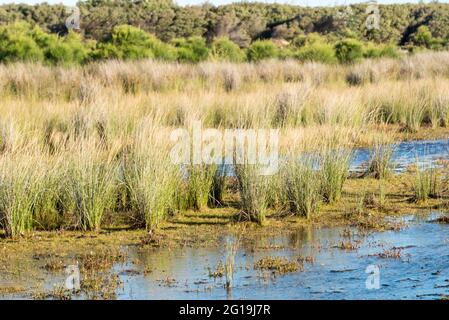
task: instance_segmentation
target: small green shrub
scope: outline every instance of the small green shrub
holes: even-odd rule
[[[336,56],[335,55],[334,48],[329,44],[321,42],[317,42],[309,45],[306,45],[299,49],[295,55],[296,58],[302,61],[312,61],[330,64],[337,62]]]
[[[209,49],[206,45],[205,39],[198,37],[191,37],[186,39],[184,38],[180,38],[172,40],[172,45],[174,45],[177,50],[177,54],[179,62],[195,63],[200,62],[206,60],[209,56]]]
[[[0,26],[0,62],[29,61],[35,62],[42,61],[44,57],[44,54],[42,50],[33,38],[31,32],[30,26],[25,22],[8,25]]]
[[[138,28],[128,25],[121,25],[115,27],[112,31],[110,38],[105,42],[99,44],[93,55],[95,58],[106,59],[112,58],[130,60],[135,60],[149,58],[154,58],[164,60],[172,61],[176,60],[177,56],[175,48],[159,40],[154,36]]]
[[[43,52],[47,62],[54,64],[80,64],[85,62],[88,58],[90,54],[90,50],[83,42],[81,36],[71,30],[65,37],[60,37],[56,35],[44,33],[41,29],[36,27],[32,32],[32,36]]]
[[[357,40],[353,39],[344,39],[336,43],[334,47],[336,56],[339,62],[347,64],[354,63],[362,59],[363,55],[363,47],[362,43]]]
[[[386,57],[395,59],[400,57],[400,54],[396,46],[391,44],[389,45],[377,45],[370,42],[366,45],[364,49],[363,56],[366,58],[375,58],[373,59],[379,58]]]
[[[277,47],[272,41],[268,40],[257,40],[250,45],[247,50],[247,57],[249,61],[260,61],[265,59],[269,59],[278,57],[279,53],[279,51]]]
[[[240,62],[244,61],[245,57],[243,52],[238,45],[233,42],[225,37],[215,38],[212,43],[211,50],[211,55],[214,59],[222,61],[236,62]]]

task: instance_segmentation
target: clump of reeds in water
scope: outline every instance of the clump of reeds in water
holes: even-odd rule
[[[300,158],[297,156],[290,156],[283,166],[282,174],[283,186],[285,190],[290,212],[296,215],[304,216],[308,218],[318,210],[319,204],[321,198],[320,193],[320,187],[321,187],[319,174],[314,167],[316,160],[309,157],[304,157]]]
[[[225,250],[226,248],[225,263],[225,272],[226,282],[225,286],[229,293],[233,286],[234,267],[235,263],[235,257],[240,244],[241,238],[245,231],[245,227],[236,227],[236,229],[232,232],[232,236],[228,237],[226,240],[226,245]]]
[[[344,183],[348,177],[349,173],[349,167],[352,153],[350,149],[340,148],[325,148],[320,154],[320,167],[319,171],[320,175],[321,185],[320,191],[321,195],[326,202],[331,203],[337,201],[341,198],[343,186]]]
[[[270,185],[269,182],[270,176],[261,175],[260,167],[258,165],[245,163],[245,164],[235,164],[235,170],[241,202],[242,210],[241,214],[243,215],[246,220],[257,222],[262,225],[264,223],[269,203],[269,198],[268,193],[270,189]]]
[[[390,174],[392,167],[392,158],[394,151],[395,145],[376,142],[372,150],[368,166],[366,171],[365,176],[371,176],[377,179],[384,179]]]
[[[234,240],[227,239],[226,248],[225,269],[226,285],[226,289],[230,291],[233,285],[234,265],[235,261],[235,257],[238,247],[238,242],[235,238]]]
[[[432,168],[425,169],[421,168],[418,163],[416,167],[416,171],[415,180],[413,187],[414,195],[414,200],[417,202],[425,202],[430,198],[434,198],[438,197],[441,184],[439,180],[440,178],[438,174],[436,169]]]

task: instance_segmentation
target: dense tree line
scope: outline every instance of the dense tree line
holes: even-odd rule
[[[380,28],[372,30],[366,27],[365,22],[369,14],[366,4],[331,7],[305,7],[281,4],[241,3],[219,6],[208,4],[197,6],[177,6],[170,0],[88,0],[77,3],[81,13],[81,31],[87,39],[103,40],[111,35],[112,29],[116,26],[126,24],[138,27],[165,41],[183,37],[201,36],[210,41],[215,37],[226,36],[241,47],[247,47],[253,40],[271,38],[282,38],[289,41],[301,34],[317,33],[333,38],[341,38],[350,35],[360,40],[380,42],[391,42],[401,45],[408,44],[412,36],[421,25],[429,26],[433,37],[447,40],[449,35],[449,4],[413,4],[379,5],[380,17]],[[52,5],[44,4],[36,5],[10,4],[0,6],[0,24],[12,23],[19,20],[38,25],[45,31],[60,33],[65,33],[65,20],[69,15],[69,9],[61,5]]]
[[[179,6],[168,0],[89,0],[79,2],[81,21],[80,28],[76,32],[67,30],[65,23],[70,14],[70,9],[62,5],[33,5],[13,4],[0,6],[0,61],[29,60],[43,60],[51,63],[70,62],[79,63],[96,59],[111,58],[128,59],[153,58],[173,61],[196,62],[211,58],[234,61],[253,60],[275,57],[284,58],[291,57],[303,60],[314,60],[331,63],[336,61],[349,62],[365,57],[397,56],[397,46],[412,50],[416,48],[441,49],[447,47],[449,39],[449,4],[378,5],[380,15],[379,28],[368,28],[366,22],[371,14],[366,4],[335,7],[319,7],[315,8],[278,4],[244,3],[216,6],[207,3],[200,6]]]

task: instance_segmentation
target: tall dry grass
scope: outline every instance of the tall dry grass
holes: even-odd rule
[[[423,126],[449,126],[449,61],[447,52],[414,54],[397,60],[372,60],[349,66],[308,63],[302,64],[296,61],[269,61],[237,64],[210,62],[194,65],[149,61],[131,62],[111,61],[92,64],[81,67],[59,67],[19,63],[0,66],[0,217],[2,226],[10,236],[17,236],[35,228],[52,229],[71,227],[98,231],[105,215],[122,210],[150,229],[157,228],[169,212],[190,207],[200,209],[223,202],[224,181],[216,174],[217,168],[201,166],[184,170],[172,165],[168,158],[171,143],[166,134],[175,128],[186,128],[195,120],[202,120],[203,127],[228,128],[281,128],[280,152],[282,156],[295,145],[304,152],[321,150],[322,156],[319,172],[311,172],[309,163],[291,162],[292,177],[260,178],[249,165],[237,168],[242,207],[251,219],[262,223],[268,207],[278,209],[287,198],[294,212],[308,216],[315,210],[315,190],[306,182],[319,173],[320,196],[330,202],[338,200],[344,182],[347,177],[348,152],[354,144],[373,144],[380,135],[379,126],[392,125],[407,131],[418,131]],[[386,156],[380,156],[375,171],[382,177],[386,169]],[[337,137],[331,147],[316,142],[327,135]],[[117,207],[118,197],[123,204]]]

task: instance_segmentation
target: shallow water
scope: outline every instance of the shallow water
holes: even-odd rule
[[[410,141],[398,143],[399,144],[394,145],[394,151],[392,157],[392,163],[394,171],[398,173],[405,171],[409,166],[418,164],[421,167],[428,168],[437,166],[438,161],[449,157],[449,139],[442,139],[440,140]],[[356,172],[364,171],[370,159],[371,153],[371,148],[357,148],[354,152],[349,171]]]
[[[229,295],[223,287],[224,279],[215,280],[208,277],[208,267],[214,267],[219,261],[224,259],[224,253],[216,250],[200,249],[183,249],[167,252],[140,253],[139,257],[148,264],[154,266],[154,270],[149,276],[124,276],[125,290],[119,294],[119,298],[168,299],[369,299],[427,299],[438,298],[449,293],[449,225],[439,224],[430,222],[433,216],[424,221],[415,217],[408,217],[407,227],[399,232],[389,231],[361,237],[355,237],[354,241],[361,240],[360,246],[357,250],[345,251],[335,246],[342,241],[343,228],[306,229],[290,234],[268,239],[259,239],[252,247],[239,249],[236,259],[237,269],[234,276],[234,287]],[[269,272],[255,271],[253,266],[256,261],[265,256],[282,256],[292,260],[300,256],[310,256],[314,257],[314,263],[306,263],[303,271],[274,276]],[[365,271],[370,264],[380,268],[380,289],[367,289],[366,282],[369,275]],[[393,247],[401,248],[401,258],[382,258],[375,255]],[[177,281],[171,285],[165,285],[160,280],[168,276]],[[277,249],[259,249],[271,246]]]
[[[401,231],[390,231],[365,234],[357,234],[357,230],[353,229],[352,243],[358,243],[358,248],[354,250],[344,250],[338,247],[339,243],[349,240],[344,235],[344,228],[308,228],[274,237],[263,237],[254,239],[240,248],[237,253],[235,262],[234,287],[230,293],[224,287],[224,278],[209,278],[209,269],[214,270],[219,261],[224,261],[225,250],[214,248],[148,249],[128,248],[128,262],[114,265],[112,272],[118,273],[124,285],[117,290],[117,299],[319,299],[437,299],[449,294],[449,225],[434,223],[436,213],[425,218],[411,216],[404,218],[405,226]],[[310,256],[314,258],[314,263],[304,263],[304,270],[285,274],[274,274],[268,271],[254,270],[254,263],[264,256],[282,256],[290,260]],[[379,267],[379,289],[366,287],[366,280],[371,275],[365,272],[369,265]],[[64,282],[64,272],[45,272],[45,287],[49,288]],[[401,258],[384,258],[377,255],[390,248],[400,248]],[[30,298],[30,293],[19,296],[4,296],[4,298]],[[143,271],[151,270],[150,274]],[[223,238],[223,244],[227,241]]]
[[[393,172],[400,173],[406,171],[409,166],[418,165],[424,169],[436,167],[440,166],[439,161],[444,160],[449,158],[449,139],[441,139],[439,140],[421,140],[401,142],[393,145],[393,152],[391,160],[391,168]],[[349,171],[353,173],[359,173],[366,172],[372,153],[372,148],[366,147],[364,148],[357,148],[353,150],[352,158],[349,167]],[[223,165],[221,168],[222,172],[229,176],[235,176],[235,171],[233,165]]]

